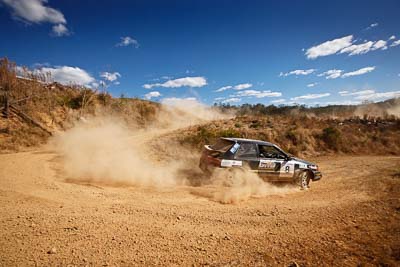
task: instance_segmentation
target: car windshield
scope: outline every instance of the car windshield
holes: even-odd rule
[[[235,143],[232,141],[227,140],[223,139],[219,139],[215,144],[211,146],[211,149],[218,151],[225,152]]]
[[[260,147],[259,145],[260,157],[263,158],[278,158],[283,159],[287,157],[279,150],[276,147],[267,145],[261,145]]]

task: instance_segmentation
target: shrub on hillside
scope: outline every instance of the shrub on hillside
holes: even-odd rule
[[[333,127],[328,127],[324,129],[323,129],[321,137],[322,140],[324,141],[328,148],[335,150],[338,150],[339,144],[340,144],[341,134],[339,130],[337,128]]]

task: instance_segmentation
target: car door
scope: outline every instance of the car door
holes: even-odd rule
[[[258,168],[259,162],[257,145],[255,143],[247,142],[242,142],[236,152],[234,157],[236,161],[241,161],[243,162],[242,166],[244,166],[248,167],[252,170],[257,170]]]
[[[285,174],[286,162],[285,155],[274,146],[270,145],[259,145],[259,163],[258,170],[259,174],[263,179],[273,181],[278,181],[285,180],[286,176]]]

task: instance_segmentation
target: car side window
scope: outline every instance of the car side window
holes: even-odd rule
[[[260,158],[277,158],[281,159],[286,157],[277,149],[273,146],[264,145],[260,145],[259,147],[260,155],[259,153]]]
[[[239,159],[250,158],[256,158],[257,156],[257,148],[255,144],[249,143],[242,143],[237,151],[235,155],[235,158]]]

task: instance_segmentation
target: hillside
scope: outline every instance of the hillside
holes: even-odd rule
[[[239,116],[229,120],[218,121],[214,121],[205,125],[191,127],[180,133],[172,136],[183,145],[193,146],[200,150],[203,145],[213,143],[219,136],[249,138],[253,139],[266,140],[277,144],[288,152],[298,156],[304,156],[308,155],[316,156],[326,154],[357,154],[386,155],[400,155],[400,120],[396,118],[384,119],[372,117],[364,119],[355,116],[348,118],[325,118],[311,117],[303,115],[289,116],[276,115],[274,116]]]
[[[179,127],[179,134],[171,133],[164,136],[166,142],[176,141],[188,148],[200,150],[204,144],[211,143],[221,136],[241,137],[267,140],[275,143],[294,155],[315,155],[339,153],[349,154],[400,155],[400,120],[398,116],[400,104],[400,99],[392,99],[377,103],[366,103],[356,106],[339,105],[323,107],[289,106],[266,106],[261,104],[253,105],[246,104],[241,106],[217,105],[211,108],[195,103],[183,103],[179,106],[171,107],[145,100],[120,97],[113,97],[104,90],[94,89],[71,85],[67,86],[57,83],[45,83],[47,78],[27,71],[23,78],[17,76],[16,65],[3,58],[0,63],[0,111],[0,148],[1,152],[24,150],[30,147],[46,143],[49,137],[56,133],[70,129],[78,122],[90,119],[107,117],[122,121],[130,129],[142,129],[151,127],[172,129]],[[6,98],[10,104],[9,112],[6,112]]]
[[[22,78],[17,76],[16,65],[3,58],[0,62],[0,151],[12,151],[19,150],[45,143],[52,134],[65,130],[73,126],[75,122],[89,117],[104,116],[115,116],[132,126],[143,127],[152,123],[160,109],[160,105],[156,103],[139,99],[123,98],[114,98],[106,92],[74,85],[67,86],[57,83],[44,83],[45,77],[27,73],[28,77]],[[6,112],[6,98],[9,102],[9,112]]]

